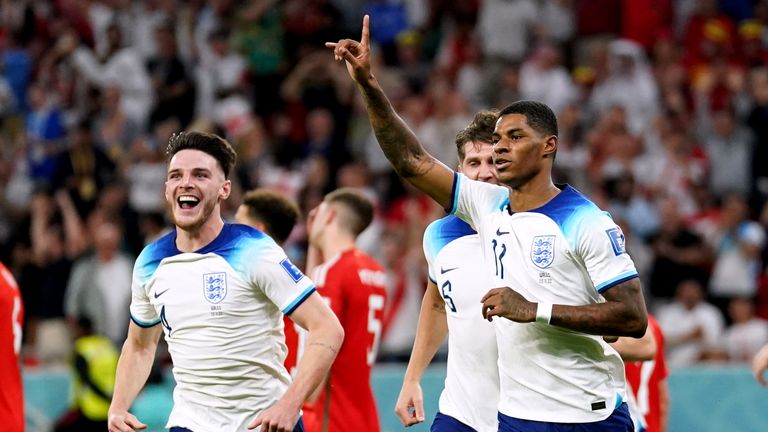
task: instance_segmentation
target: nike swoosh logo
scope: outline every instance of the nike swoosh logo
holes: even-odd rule
[[[160,292],[155,292],[154,295],[155,298],[158,298],[169,290],[171,288],[169,288],[165,290]]]
[[[445,274],[446,273],[457,269],[459,267],[445,269],[441,267],[441,274]]]
[[[497,236],[505,235],[511,233],[508,231],[501,231],[501,229],[499,228],[497,228],[496,233]]]

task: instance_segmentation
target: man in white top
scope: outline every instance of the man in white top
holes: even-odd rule
[[[410,426],[424,421],[423,398],[419,380],[444,339],[448,335],[448,353],[445,386],[439,400],[439,410],[430,428],[434,432],[454,432],[465,431],[496,432],[498,423],[496,418],[499,388],[496,339],[493,326],[477,312],[480,300],[487,290],[493,287],[490,277],[482,284],[485,273],[476,271],[484,266],[479,235],[468,224],[455,216],[449,215],[430,224],[425,231],[423,243],[428,266],[429,276],[421,307],[416,337],[400,394],[395,410],[404,426]],[[474,121],[455,136],[459,165],[458,170],[469,179],[496,184],[491,141],[497,113],[488,111],[476,113]]]
[[[719,309],[704,299],[704,289],[697,280],[687,280],[681,282],[676,289],[674,302],[661,306],[656,314],[660,325],[664,333],[666,346],[667,364],[672,367],[683,367],[690,366],[704,359],[714,352],[719,351],[723,340],[724,324],[724,318]]]
[[[168,146],[169,163],[165,194],[176,227],[174,231],[145,247],[135,263],[132,287],[131,321],[117,369],[115,389],[109,413],[109,432],[126,432],[146,427],[127,411],[147,379],[160,335],[164,333],[174,365],[174,406],[167,424],[171,431],[241,431],[259,427],[263,431],[301,431],[300,406],[328,372],[343,339],[343,331],[336,317],[315,292],[314,284],[289,261],[280,247],[261,231],[242,225],[223,223],[219,204],[229,196],[231,185],[228,175],[237,157],[228,142],[214,135],[191,132],[173,135]],[[282,314],[286,314],[309,331],[305,355],[293,383],[283,364],[286,348],[284,343]]]
[[[499,431],[577,430],[630,431],[632,427],[625,402],[626,392],[623,364],[617,352],[604,341],[601,335],[642,337],[648,321],[641,287],[632,261],[626,253],[623,233],[607,214],[570,186],[556,187],[550,177],[558,141],[556,117],[546,105],[528,101],[514,103],[500,112],[493,136],[493,155],[499,186],[471,180],[456,173],[428,154],[395,112],[371,72],[368,20],[365,16],[361,42],[347,39],[325,45],[333,49],[336,60],[345,60],[349,72],[363,96],[378,143],[398,174],[478,230],[483,251],[485,272],[489,272],[496,286],[483,297],[481,310],[485,318],[502,317],[507,319],[495,320],[499,351],[500,399],[499,404]]]

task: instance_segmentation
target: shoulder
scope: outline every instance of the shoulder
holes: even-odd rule
[[[424,248],[427,253],[434,255],[447,244],[459,238],[470,235],[476,234],[476,231],[468,224],[456,216],[450,215],[437,220],[429,224],[424,233]]]
[[[456,195],[460,189],[474,200],[481,199],[485,202],[489,202],[493,206],[503,206],[507,204],[509,199],[509,191],[506,187],[498,185],[470,179],[463,174],[456,172],[454,180],[454,192]]]
[[[180,253],[175,245],[176,233],[174,230],[145,246],[135,261],[135,271],[138,278],[142,280],[146,280],[150,278],[157,268],[162,260],[168,257],[176,255]]]
[[[585,230],[598,229],[607,225],[615,226],[608,213],[602,210],[594,203],[574,188],[566,185],[558,195],[545,205],[530,211],[544,215],[556,223],[569,241],[576,240]]]

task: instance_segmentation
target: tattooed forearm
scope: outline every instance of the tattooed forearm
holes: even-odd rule
[[[428,154],[420,144],[416,136],[394,110],[390,102],[379,85],[374,81],[369,85],[361,86],[363,96],[365,99],[370,121],[379,144],[386,157],[392,164],[395,170],[400,176],[407,178],[422,175],[429,171],[435,164],[435,160]]]
[[[325,348],[331,351],[334,355],[337,354],[338,350],[337,348],[330,344],[319,342],[313,342],[308,344],[308,348],[310,346],[317,346]]]
[[[640,286],[638,279],[634,279],[611,288],[603,294],[607,301],[603,303],[580,306],[555,305],[553,309],[551,324],[590,334],[641,337],[645,332],[647,324],[647,316]]]

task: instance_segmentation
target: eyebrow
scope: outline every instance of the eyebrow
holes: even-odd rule
[[[197,168],[192,168],[191,171],[193,173],[198,173],[200,172],[209,173],[213,172],[210,169],[201,167],[195,167]],[[179,168],[175,168],[170,170],[169,170],[167,174],[178,173],[184,170]]]

